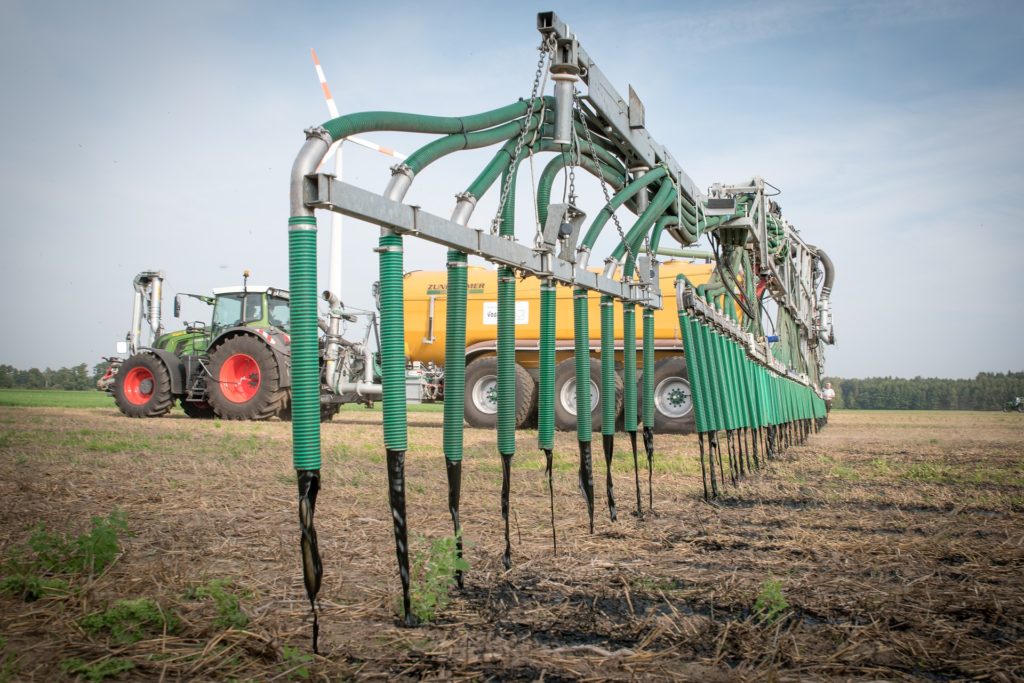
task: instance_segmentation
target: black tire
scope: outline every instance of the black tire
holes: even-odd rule
[[[188,417],[195,419],[211,419],[216,416],[213,408],[207,401],[188,401],[182,397],[180,404],[183,411]]]
[[[265,342],[247,334],[242,334],[229,338],[211,352],[210,359],[208,385],[208,400],[218,418],[232,420],[264,420],[277,415],[288,398],[288,391],[280,388],[280,370],[275,356]]]
[[[160,417],[169,412],[174,402],[169,373],[163,362],[155,355],[143,352],[130,357],[122,363],[113,383],[113,393],[117,406],[124,415],[135,418]]]
[[[654,430],[658,433],[667,433],[688,434],[696,431],[694,407],[685,358],[681,356],[672,356],[656,361],[654,368]],[[643,399],[642,373],[638,384],[638,417],[642,417]]]
[[[554,403],[556,428],[563,431],[574,431],[577,427],[576,404],[576,379],[575,358],[567,358],[557,365],[555,371],[555,396]],[[589,362],[592,404],[592,432],[600,433],[602,425],[601,366],[599,359],[590,358]],[[623,405],[623,380],[617,371],[615,376],[616,396],[616,421],[621,413]]]
[[[494,355],[476,358],[467,365],[465,375],[464,406],[464,417],[469,426],[476,428],[494,429],[497,425],[497,359]],[[536,410],[536,382],[518,362],[515,366],[516,378],[516,427],[521,428],[532,418]]]

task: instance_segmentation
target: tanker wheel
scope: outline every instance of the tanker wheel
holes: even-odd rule
[[[686,434],[696,432],[694,406],[685,358],[681,356],[672,356],[656,361],[654,368],[654,430],[658,433],[671,433]],[[638,416],[642,416],[643,400],[642,372],[641,379],[638,383]]]
[[[568,358],[559,363],[555,370],[555,422],[557,429],[564,431],[576,430],[577,424],[576,370],[574,358]],[[592,431],[599,434],[602,427],[601,365],[599,359],[589,358]],[[615,414],[617,419],[622,410],[623,402],[623,382],[620,374],[615,372]]]
[[[243,334],[229,338],[210,354],[208,399],[216,415],[222,419],[237,420],[265,420],[277,414],[288,397],[287,390],[281,389],[279,384],[280,372],[275,355],[264,342],[252,336]]]
[[[121,412],[130,417],[157,417],[167,414],[173,405],[174,399],[171,390],[170,375],[164,363],[152,353],[139,353],[124,361],[114,379],[113,392],[116,403]]]
[[[180,404],[183,412],[189,417],[195,419],[212,419],[215,415],[213,407],[206,401],[188,401],[182,397]]]
[[[497,373],[497,359],[494,355],[475,359],[467,365],[465,373],[464,412],[465,419],[470,427],[492,429],[496,428],[498,408]],[[522,428],[533,416],[536,409],[536,382],[518,362],[515,366],[516,386],[516,428]]]

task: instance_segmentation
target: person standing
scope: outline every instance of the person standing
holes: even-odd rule
[[[826,407],[826,414],[830,413],[833,401],[835,397],[835,392],[830,382],[827,382],[822,391],[821,396],[825,403]]]

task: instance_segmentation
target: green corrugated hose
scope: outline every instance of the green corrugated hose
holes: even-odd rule
[[[555,280],[549,279],[542,282],[540,290],[539,384],[538,389],[538,446],[544,450],[546,461],[545,473],[548,479],[553,551],[557,554],[557,538],[555,526],[553,495],[553,468],[555,377],[556,303],[557,292]]]
[[[603,295],[600,300],[601,354],[601,370],[602,442],[606,467],[606,488],[610,517],[612,521],[616,521],[617,517],[612,474],[612,466],[614,451],[614,438],[616,417],[616,381],[614,350],[614,304],[611,296]]]
[[[580,455],[579,480],[581,489],[586,500],[591,533],[593,533],[593,515],[594,505],[592,460],[591,455],[592,425],[590,386],[590,363],[588,307],[588,290],[577,287],[574,291],[574,316],[576,387],[577,436]]]
[[[465,352],[467,288],[467,254],[450,249],[447,254],[448,264],[446,323],[445,389],[450,396],[461,397],[465,396]],[[463,548],[460,519],[461,477],[461,464],[463,453],[463,430],[464,406],[461,400],[444,401],[443,445],[446,464],[449,509],[454,528],[458,558],[463,556]],[[463,587],[463,576],[461,570],[455,573],[458,586]]]
[[[293,390],[292,403],[293,464],[296,470],[298,490],[298,508],[300,527],[300,547],[303,563],[303,579],[313,618],[312,647],[314,653],[318,652],[318,615],[315,602],[322,580],[322,565],[314,523],[315,507],[320,485],[320,445],[319,358],[317,326],[316,245],[316,218],[311,216],[294,216],[289,219],[289,273],[292,311],[291,342]]]
[[[552,449],[554,445],[554,433],[555,429],[554,416],[555,358],[556,310],[556,286],[554,280],[547,279],[543,282],[540,289],[540,316],[538,410],[538,446],[542,449]]]
[[[315,217],[291,217],[289,221],[289,268],[291,300],[291,344],[293,463],[296,470],[319,470],[321,466],[320,437],[319,358],[317,317],[316,221]]]
[[[643,404],[643,438],[648,462],[649,508],[653,508],[653,470],[654,448],[654,368],[655,364],[654,355],[654,310],[648,307],[644,307],[643,312]]]
[[[637,516],[642,516],[642,508],[639,478],[637,433],[637,401],[635,304],[631,302],[623,302],[623,338],[624,342],[623,361],[624,395],[624,428],[629,436],[633,455]]]

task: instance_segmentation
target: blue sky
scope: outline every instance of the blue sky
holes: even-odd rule
[[[761,175],[784,190],[779,203],[807,240],[828,250],[838,269],[834,300],[838,346],[828,353],[829,374],[970,377],[977,372],[1024,369],[1020,293],[1024,246],[1016,198],[1024,152],[1024,3],[931,1],[660,3],[565,2],[533,7],[514,3],[20,2],[0,1],[0,80],[6,93],[0,115],[0,223],[4,246],[0,253],[0,315],[17,329],[0,344],[0,363],[44,367],[98,362],[127,331],[133,274],[148,268],[168,271],[167,294],[238,283],[242,269],[252,268],[254,282],[287,286],[286,234],[288,169],[303,139],[302,128],[328,118],[308,53],[316,47],[342,112],[381,108],[444,115],[476,113],[528,96],[537,59],[536,11],[553,9],[574,28],[582,44],[622,93],[632,83],[646,105],[648,127],[701,187]],[[407,200],[444,216],[489,154],[454,155],[417,180]],[[375,278],[375,230],[348,220],[343,295],[349,305],[370,305],[369,286]],[[352,147],[346,154],[345,179],[371,189],[384,189],[389,159]],[[442,250],[427,248],[409,254],[408,268],[443,268]],[[409,135],[373,135],[374,140],[410,152],[424,141]],[[592,216],[599,205],[600,187],[584,179],[579,186]],[[495,206],[484,201],[474,220],[486,223]],[[327,249],[327,218],[321,221],[321,252]]]

